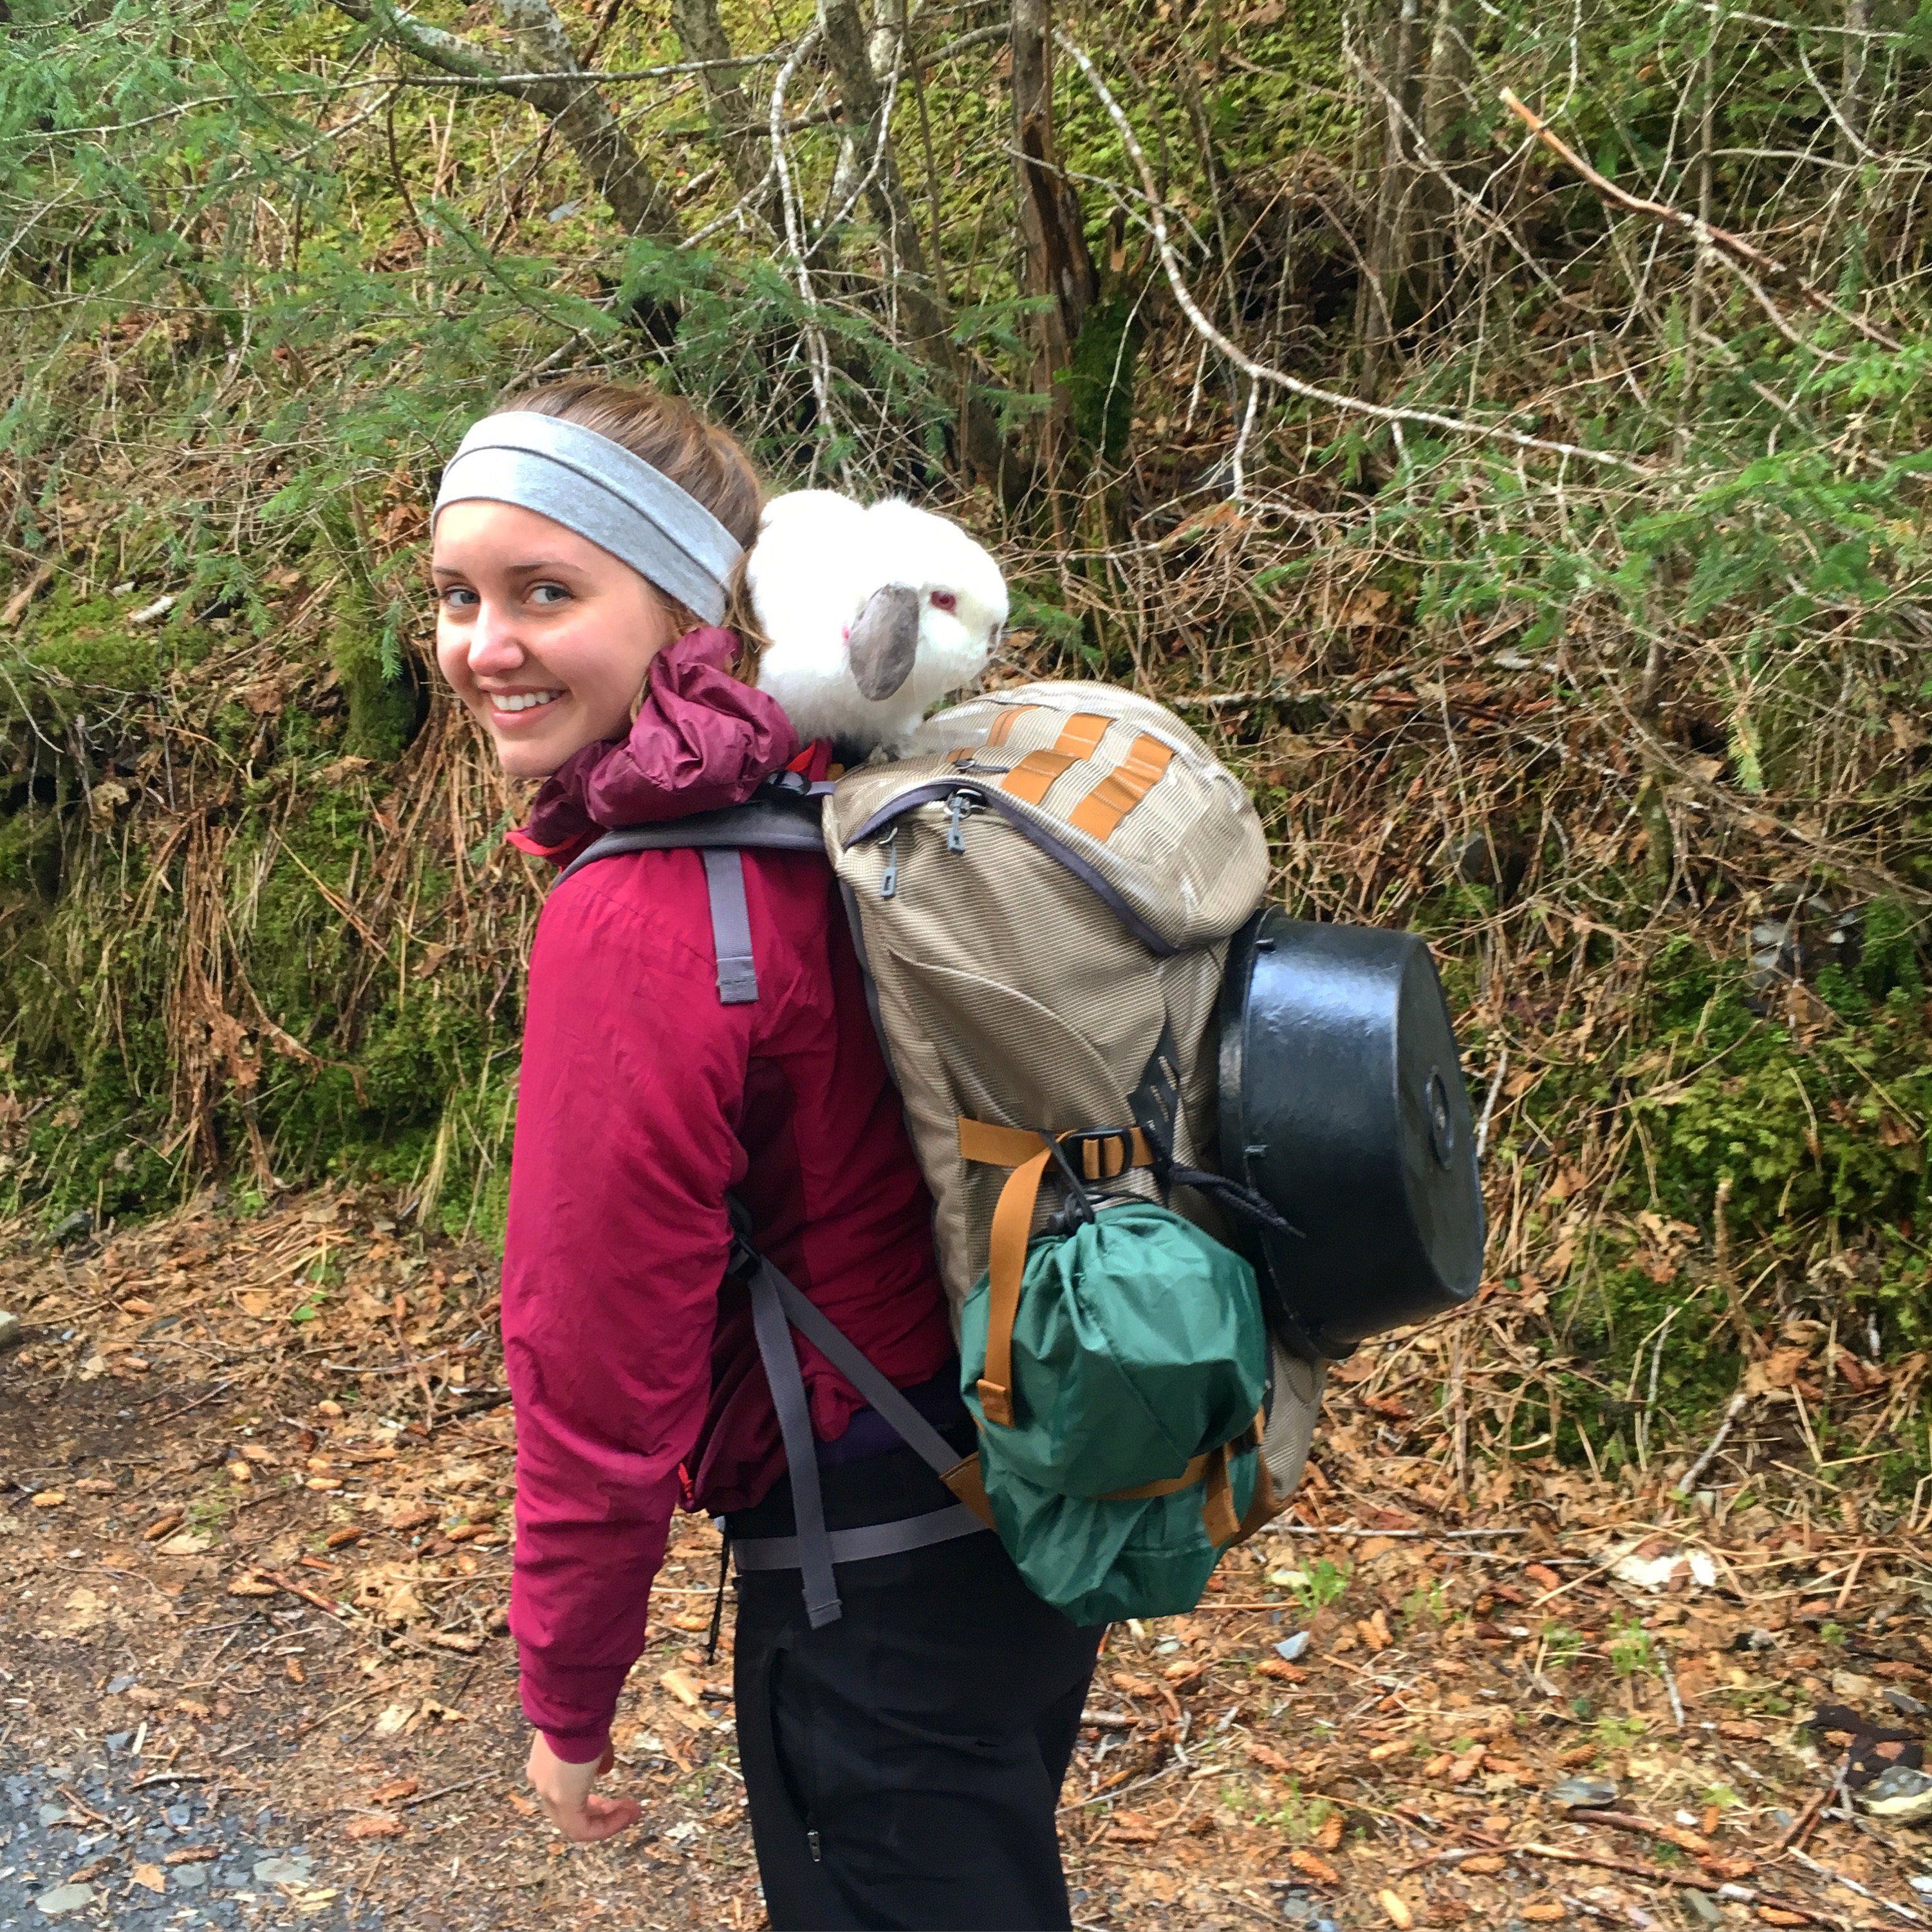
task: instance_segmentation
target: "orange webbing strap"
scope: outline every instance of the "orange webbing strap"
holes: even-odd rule
[[[1113,720],[1100,714],[1075,713],[1067,718],[1052,748],[1058,753],[1080,759],[1090,758]]]
[[[1202,1510],[1204,1528],[1210,1544],[1218,1550],[1234,1544],[1241,1534],[1241,1523],[1234,1509],[1228,1466],[1228,1445],[1225,1444],[1212,1453],[1206,1477],[1205,1491]]]
[[[1027,754],[1001,780],[1001,789],[1031,805],[1040,805],[1054,782],[1077,759],[1054,750],[1036,750]]]
[[[989,729],[985,742],[987,747],[997,747],[1004,744],[1018,719],[1039,706],[1021,704],[1002,710]]]
[[[1121,764],[1089,791],[1068,815],[1068,823],[1104,842],[1110,838],[1121,821],[1147,795],[1164,773],[1174,754],[1172,748],[1144,734],[1136,739]]]
[[[1012,1399],[1012,1342],[1028,1240],[1041,1179],[1052,1156],[1044,1146],[1040,1152],[1015,1170],[1003,1189],[996,1206],[990,1234],[988,1263],[990,1294],[985,1366],[976,1389],[987,1421],[1010,1428],[1015,1424]]]
[[[1105,1494],[1099,1499],[1112,1501],[1152,1499],[1172,1495],[1198,1483],[1208,1471],[1214,1457],[1222,1452],[1216,1450],[1199,1454],[1190,1459],[1180,1474],[1175,1477]]]
[[[1286,1498],[1277,1497],[1265,1457],[1256,1455],[1256,1484],[1249,1510],[1239,1524],[1239,1540],[1246,1540],[1281,1513],[1286,1506]]]
[[[940,1479],[956,1499],[990,1527],[996,1527],[992,1506],[985,1489],[980,1456],[976,1452],[944,1473]]]
[[[1040,805],[1053,783],[1072,764],[1090,758],[1113,720],[1097,714],[1076,713],[1067,718],[1051,750],[1036,750],[1022,758],[1003,781],[1001,788],[1031,805]],[[1008,717],[1017,716],[1018,710],[1004,715]],[[996,742],[989,734],[988,744]]]
[[[1052,1156],[1044,1136],[1034,1130],[999,1126],[961,1117],[957,1122],[962,1158],[980,1164],[1013,1168],[997,1202],[988,1241],[989,1305],[986,1366],[976,1389],[986,1420],[1001,1426],[1012,1426],[1011,1347],[1025,1258],[1041,1180]],[[1128,1157],[1126,1136],[1076,1142],[1085,1179],[1113,1179],[1127,1166],[1152,1166],[1152,1153],[1144,1134],[1137,1127],[1131,1131],[1131,1158]]]
[[[1000,1126],[962,1118],[957,1122],[960,1152],[963,1159],[980,1164],[1018,1168],[1040,1152],[1044,1137],[1035,1130]],[[1100,1143],[1090,1139],[1077,1144],[1084,1179],[1097,1180],[1116,1178],[1126,1166],[1148,1167],[1153,1166],[1152,1152],[1144,1133],[1136,1127]],[[1131,1158],[1125,1158],[1123,1142],[1131,1142]]]

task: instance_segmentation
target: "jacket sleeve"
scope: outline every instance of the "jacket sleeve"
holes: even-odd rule
[[[723,1198],[743,1166],[736,1132],[748,1052],[748,1009],[719,1005],[706,923],[701,954],[692,931],[704,902],[700,860],[682,851],[662,855],[668,890],[646,912],[614,898],[592,872],[560,891],[544,910],[532,958],[502,1280],[502,1336],[518,1428],[518,1490],[511,1627],[519,1646],[524,1710],[561,1759],[580,1763],[602,1754],[623,1680],[644,1646],[649,1594],[709,1396],[710,1346],[729,1234]]]

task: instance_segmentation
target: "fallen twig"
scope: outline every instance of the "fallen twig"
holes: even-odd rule
[[[431,1429],[438,1430],[456,1421],[505,1406],[513,1400],[512,1391],[506,1388],[483,1391],[470,1396],[439,1416]]]
[[[1680,1732],[1685,1728],[1685,1714],[1679,1690],[1666,1653],[1660,1646],[1655,1652],[1658,1667],[1670,1704],[1675,1728]]]
[[[1486,1537],[1517,1538],[1533,1533],[1528,1526],[1515,1526],[1441,1531],[1310,1526],[1297,1523],[1277,1523],[1271,1526],[1270,1534],[1357,1538],[1387,1538],[1394,1540],[1452,1540]]]
[[[1722,1448],[1732,1430],[1750,1401],[1750,1396],[1741,1388],[1732,1396],[1718,1428],[1709,1444],[1675,1485],[1678,1494],[1688,1496],[1694,1492],[1698,1480]]]
[[[1777,1850],[1783,1851],[1802,1846],[1840,1786],[1844,1768],[1850,1762],[1848,1754],[1828,1787],[1816,1793],[1800,1814],[1784,1832],[1777,1842]]]
[[[1922,1925],[1928,1922],[1923,1916],[1876,1894],[1857,1881],[1825,1865],[1794,1847],[1790,1855],[1816,1874],[1856,1894],[1891,1912],[1911,1923]]]
[[[1657,1884],[1722,1894],[1727,1902],[1761,1905],[1796,1915],[1808,1923],[1833,1925],[1838,1922],[1831,1916],[1800,1902],[1747,1886],[1698,1874],[1615,1858],[1590,1852],[1529,1843],[1512,1849],[1518,1855],[1612,1870]]]
[[[348,1613],[342,1606],[275,1570],[258,1569],[254,1574],[262,1580],[296,1595],[340,1621],[350,1622]]]
[[[418,1796],[406,1798],[400,1801],[400,1808],[413,1809],[469,1789],[496,1774],[491,1772],[483,1772],[459,1781]]]
[[[177,1409],[153,1418],[151,1426],[159,1427],[215,1399],[232,1385],[231,1378],[222,1381],[193,1401]]]
[[[1604,1810],[1577,1809],[1568,1814],[1570,1822],[1626,1831],[1649,1836],[1695,1855],[1702,1856],[1713,1850],[1709,1840],[1700,1834],[1674,1825],[1657,1822],[1633,1814]]]

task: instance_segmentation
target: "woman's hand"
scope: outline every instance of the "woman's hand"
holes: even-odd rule
[[[613,1750],[608,1746],[598,1761],[574,1765],[557,1758],[540,1732],[533,1738],[526,1772],[547,1815],[567,1839],[583,1843],[604,1840],[636,1822],[642,1814],[638,1801],[627,1798],[614,1799],[592,1795],[591,1788],[596,1778],[610,1769],[614,1761]]]

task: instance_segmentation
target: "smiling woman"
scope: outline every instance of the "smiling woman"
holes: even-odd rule
[[[453,688],[489,731],[505,769],[517,777],[545,777],[585,746],[621,736],[640,702],[651,661],[664,646],[699,623],[723,618],[738,562],[756,533],[761,494],[755,471],[734,441],[680,400],[653,391],[582,380],[549,386],[479,421],[446,468],[436,504],[431,569],[439,595],[437,658]]]
[[[942,1438],[940,1462],[968,1454],[974,1433],[932,1245],[932,1212],[872,1022],[838,885],[820,850],[707,848],[694,838],[632,850],[566,877],[547,898],[531,953],[501,1290],[506,1371],[517,1407],[518,1506],[511,1617],[532,1742],[527,1772],[550,1820],[572,1840],[605,1839],[638,1821],[636,1801],[598,1794],[618,1694],[644,1648],[650,1589],[680,1504],[722,1518],[741,1570],[733,1669],[742,1770],[769,1918],[784,1932],[850,1927],[1047,1928],[1071,1923],[1054,1820],[1098,1641],[1029,1592],[1001,1544],[896,1431]],[[656,392],[586,383],[542,392],[476,424],[444,471],[433,539],[440,665],[513,774],[545,780],[513,843],[565,866],[603,831],[692,818],[824,777],[830,740],[804,745],[777,695],[731,674],[742,643],[725,622],[759,520],[757,479],[730,439]],[[737,1219],[745,1236],[892,1386],[876,1409],[814,1349],[778,1370],[784,1424],[762,1364],[760,1328],[782,1365],[794,1344],[754,1314],[741,1267],[727,1274]],[[838,1588],[807,1603],[798,1539],[815,1522]],[[806,584],[836,561],[824,543],[802,554]],[[752,970],[730,981],[720,971],[728,942]]]

